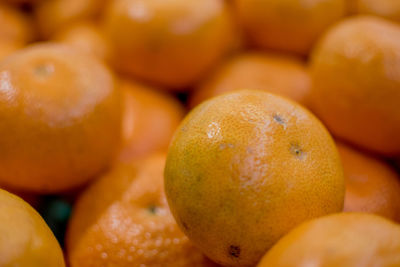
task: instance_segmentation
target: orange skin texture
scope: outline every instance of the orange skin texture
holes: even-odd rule
[[[89,21],[84,22],[76,23],[55,34],[53,38],[54,41],[63,43],[69,45],[86,53],[91,54],[98,57],[98,58],[107,61],[110,57],[110,45],[108,40],[105,36],[103,32],[96,23]]]
[[[184,234],[178,228],[169,210],[163,188],[163,171],[165,163],[165,154],[155,154],[143,160],[118,165],[106,175],[92,185],[77,202],[68,230],[67,241],[70,262],[72,267],[103,266],[118,266],[122,267],[141,266],[210,266],[217,266],[208,260],[192,245]]]
[[[77,22],[86,20],[90,18],[94,18],[98,16],[109,1],[110,0],[40,0],[35,6],[34,13],[39,31],[43,38],[47,38],[51,37],[55,33],[62,30],[69,25]]]
[[[341,164],[334,142],[325,128],[311,113],[292,101],[261,91],[244,90],[216,97],[201,104],[188,114],[176,132],[169,149],[165,171],[165,190],[171,210],[178,224],[191,241],[198,247],[212,260],[226,266],[254,266],[270,247],[282,236],[298,224],[309,219],[342,210],[344,198],[344,179]]]
[[[215,96],[237,90],[250,88],[265,91],[284,96],[303,104],[306,102],[306,97],[310,90],[311,82],[308,72],[304,63],[296,58],[280,55],[268,54],[256,52],[241,54],[234,57],[221,66],[195,90],[190,100],[190,105],[194,107],[205,100]]]
[[[355,0],[356,2],[356,9],[358,13],[363,14],[367,14],[379,16],[398,22],[400,22],[400,1],[396,0],[378,0],[380,1],[372,0]]]
[[[341,143],[337,143],[337,147],[342,161],[345,176],[346,186],[346,193],[345,198],[344,211],[353,212],[365,212],[374,213],[388,218],[400,222],[400,177],[388,164],[383,161],[368,155],[364,154]]]
[[[14,42],[12,42],[4,41],[4,42],[0,40],[0,61],[2,60],[13,53],[22,48],[22,46]]]
[[[320,42],[312,56],[311,69],[313,85],[310,95],[310,101],[315,112],[333,134],[340,138],[356,145],[387,156],[400,154],[400,111],[399,107],[400,99],[400,56],[398,52],[400,48],[400,26],[390,22],[376,17],[360,16],[343,21],[330,30]]]
[[[30,41],[34,38],[33,30],[31,26],[31,22],[29,18],[23,13],[16,8],[7,5],[0,2],[0,42],[7,42],[14,43],[22,45]]]
[[[123,161],[129,161],[132,159],[141,157],[156,152],[162,151],[166,152],[171,139],[176,129],[184,116],[184,109],[181,103],[171,96],[156,90],[156,89],[132,81],[124,80],[121,84],[125,104],[123,117],[122,144],[119,159]]]
[[[238,19],[248,38],[251,43],[260,48],[271,49],[305,55],[309,52],[315,42],[322,33],[330,26],[342,18],[347,12],[346,4],[347,0],[313,0],[309,1],[295,0],[233,0]]]
[[[289,267],[296,266],[343,267],[366,266],[392,267],[400,265],[400,226],[382,217],[376,215],[359,213],[339,213],[309,221],[296,228],[280,240],[263,258],[257,267]]]
[[[56,239],[45,222],[35,210],[24,201],[18,197],[0,188],[0,266],[5,267],[11,267],[15,266],[26,267],[41,267],[45,266],[60,267],[65,267],[62,251]]]
[[[13,188],[42,193],[55,192],[75,187],[87,181],[108,166],[119,147],[121,122],[121,98],[111,74],[107,68],[94,58],[78,52],[66,46],[48,43],[32,46],[19,51],[0,62],[0,133],[1,137],[0,142],[0,183]]]
[[[129,75],[135,76],[153,83],[177,90],[181,90],[199,80],[211,66],[217,62],[231,47],[232,24],[227,6],[223,0],[167,0],[163,1],[155,0],[117,0],[108,8],[105,20],[105,27],[113,47],[114,57],[113,63],[117,70]]]

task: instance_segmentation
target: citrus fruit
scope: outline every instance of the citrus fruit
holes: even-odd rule
[[[114,85],[113,77],[107,68],[94,58],[61,45],[48,43],[35,45],[17,52],[0,61],[0,183],[16,188],[44,193],[60,191],[82,184],[107,167],[119,145],[121,124],[120,95]]]
[[[400,226],[386,219],[376,215],[359,213],[340,213],[320,218],[307,222],[296,228],[284,237],[264,256],[262,260],[257,266],[262,267],[316,266],[331,267],[378,266],[383,267],[400,266]]]
[[[255,52],[247,52],[249,53],[240,54],[232,58],[220,67],[204,82],[195,90],[191,98],[191,106],[195,106],[205,100],[218,95],[236,90],[249,88],[266,91],[285,96],[301,103],[305,103],[310,87],[310,78],[308,72],[304,63],[296,58],[287,56],[270,54]]]
[[[310,0],[306,1],[300,0],[233,0],[239,21],[251,43],[258,47],[300,54],[307,55],[314,43],[318,38],[326,29],[339,20],[347,13],[346,0]]]
[[[228,10],[223,0],[167,0],[163,1],[155,0],[115,0],[106,13],[105,26],[113,48],[114,56],[113,65],[121,72],[174,89],[181,89],[198,80],[230,47],[231,22]]]
[[[345,20],[331,29],[319,43],[312,56],[311,69],[313,84],[310,96],[310,100],[313,109],[334,135],[358,146],[386,155],[400,154],[400,78],[400,26],[380,18],[369,16],[360,16]]]
[[[0,3],[0,42],[8,42],[20,44],[25,44],[33,39],[33,30],[30,25],[30,19],[23,13],[16,8],[7,5],[3,3]]]
[[[40,267],[44,266],[61,267],[65,267],[62,251],[56,239],[44,221],[36,211],[24,201],[18,197],[1,189],[0,190],[0,266],[9,267],[14,266],[25,267]]]
[[[104,60],[108,60],[110,56],[110,50],[109,43],[107,39],[104,35],[101,29],[94,22],[86,21],[84,22],[76,23],[55,34],[52,39],[57,42],[69,45],[86,53],[88,53],[98,57],[99,58]]]
[[[344,198],[344,179],[339,156],[332,138],[322,124],[308,111],[292,101],[261,91],[244,90],[216,97],[201,104],[189,113],[177,130],[169,148],[165,172],[165,190],[171,210],[178,224],[191,241],[197,246],[212,260],[225,266],[253,266],[278,239],[296,225],[309,219],[342,210]]]
[[[384,17],[395,21],[400,22],[400,1],[396,0],[382,0],[378,1],[374,0],[355,0],[356,2],[356,9],[358,13],[365,14],[369,14]]]
[[[168,208],[164,193],[163,182],[163,172],[165,161],[165,155],[157,154],[148,157],[144,160],[118,165],[106,175],[92,185],[77,202],[70,224],[67,237],[67,242],[69,250],[69,258],[72,267],[101,266],[177,266],[216,266],[208,260],[192,245],[184,234],[178,228]]]
[[[157,151],[162,151],[166,152],[170,141],[175,130],[178,126],[184,115],[184,109],[180,103],[171,96],[145,85],[132,81],[125,80],[121,82],[121,88],[123,93],[125,106],[124,105],[122,139],[122,149],[120,152],[120,159],[127,162],[131,159],[141,157]]]
[[[71,24],[91,18],[94,18],[99,15],[104,7],[110,0],[40,0],[35,6],[34,12],[39,31],[42,37],[48,38],[52,36],[56,31],[60,31],[64,28]]]
[[[372,156],[367,155],[341,143],[338,143],[338,149],[342,162],[345,176],[346,192],[345,198],[344,211],[365,212],[375,213],[393,220],[400,221],[400,178],[397,174],[388,164],[381,160]]]

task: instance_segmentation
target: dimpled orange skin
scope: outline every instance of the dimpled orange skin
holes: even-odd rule
[[[378,0],[380,1],[372,0],[355,0],[356,2],[356,9],[358,13],[365,14],[369,14],[379,16],[396,21],[396,22],[400,22],[400,1],[396,0]]]
[[[358,151],[339,142],[337,145],[342,162],[345,176],[346,188],[344,211],[357,212],[368,212],[377,214],[388,218],[400,222],[400,177],[388,164],[383,161]]]
[[[55,34],[52,40],[59,42],[69,45],[86,53],[94,55],[103,60],[108,60],[110,57],[110,45],[108,39],[105,37],[103,32],[97,24],[89,21],[84,22],[76,23]]]
[[[49,38],[56,32],[61,30],[71,24],[91,18],[95,18],[101,13],[103,8],[105,7],[109,0],[41,0],[35,5],[34,12],[39,31],[42,37]]]
[[[119,147],[121,119],[120,95],[115,86],[112,75],[105,66],[93,58],[64,46],[50,43],[40,44],[23,49],[0,62],[0,137],[0,182],[10,187],[43,193],[60,191],[82,184],[107,167]]]
[[[176,129],[184,116],[184,108],[178,101],[171,96],[158,91],[154,88],[132,81],[125,80],[121,82],[121,88],[123,93],[125,105],[124,108],[122,138],[123,141],[119,159],[123,161],[128,161],[134,158],[138,158],[158,151],[162,151],[166,152],[171,139]]]
[[[113,2],[108,10],[105,21],[106,30],[112,44],[114,53],[114,66],[119,70],[125,73],[172,89],[179,90],[190,85],[202,77],[209,68],[224,55],[227,50],[231,48],[231,21],[227,6],[223,0],[167,0],[163,1],[155,0],[118,0]]]
[[[7,4],[0,3],[0,42],[6,42],[15,43],[21,45],[25,44],[33,39],[33,30],[30,25],[30,21],[28,17],[23,13],[17,9],[11,6],[5,5]]]
[[[165,171],[165,190],[171,210],[178,224],[187,236],[212,260],[225,266],[253,266],[276,241],[293,227],[305,220],[342,210],[344,197],[344,180],[339,157],[332,139],[321,123],[309,112],[297,104],[288,100],[265,92],[244,90],[216,97],[199,105],[184,120],[176,132],[169,149]]]
[[[307,70],[305,64],[296,58],[280,55],[269,54],[256,52],[249,52],[251,53],[242,54],[235,56],[220,67],[204,82],[195,90],[190,100],[190,105],[193,107],[205,100],[218,95],[236,90],[250,88],[269,92],[285,96],[303,104],[306,102],[306,97],[309,92],[310,86],[310,78]]]
[[[179,229],[169,211],[163,188],[163,171],[165,163],[165,154],[155,154],[143,160],[128,164],[119,165],[112,171],[89,188],[78,201],[68,230],[67,241],[69,252],[69,257],[72,267],[101,266],[178,266],[217,266],[208,260],[191,244],[187,238]]]
[[[343,21],[330,30],[320,42],[312,56],[311,69],[313,84],[310,94],[310,101],[314,111],[330,130],[332,134],[356,145],[385,155],[395,155],[400,153],[400,111],[399,107],[400,99],[400,50],[400,26],[377,17],[361,16]]]
[[[339,213],[310,221],[303,224],[293,230],[279,241],[263,258],[257,267],[281,267],[304,266],[337,267],[371,266],[388,267],[400,266],[400,226],[387,219],[376,215],[360,213]]]
[[[298,0],[233,0],[238,18],[241,25],[249,39],[249,41],[258,47],[306,55],[310,50],[317,39],[326,29],[339,20],[347,13],[346,0],[312,0],[308,1]]]
[[[60,267],[65,267],[62,251],[55,237],[44,221],[36,211],[24,201],[18,197],[1,189],[0,190],[0,266],[5,267],[11,267],[15,266],[24,267],[41,267],[45,266]]]

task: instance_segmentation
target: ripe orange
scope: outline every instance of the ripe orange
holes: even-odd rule
[[[330,30],[320,42],[313,54],[311,65],[313,84],[310,97],[314,111],[322,119],[333,134],[358,146],[387,155],[395,155],[400,153],[400,111],[399,107],[400,99],[400,25],[376,17],[360,16],[343,21]]]
[[[341,213],[320,218],[307,222],[296,228],[278,242],[264,257],[257,267],[267,267],[312,266],[335,267],[373,266],[388,267],[400,266],[400,226],[388,220],[378,216],[370,214],[356,213]]]
[[[44,221],[37,212],[24,201],[16,196],[1,189],[0,190],[0,266],[39,267],[45,266],[60,267],[65,267],[62,251],[56,239]]]
[[[400,22],[400,1],[396,0],[378,0],[380,1],[372,0],[355,0],[356,2],[356,9],[358,13],[375,15],[387,18],[395,21]]]
[[[7,5],[0,2],[0,42],[8,42],[15,43],[21,45],[25,44],[33,39],[33,30],[31,26],[31,22],[27,16],[16,8]]]
[[[10,187],[41,192],[53,192],[67,189],[85,182],[107,166],[119,144],[121,116],[119,92],[115,89],[113,77],[105,66],[93,58],[64,46],[50,43],[32,46],[15,53],[0,62],[0,182]]]
[[[60,31],[64,28],[71,24],[91,18],[94,18],[99,15],[104,7],[110,0],[40,0],[35,6],[35,11],[34,9],[35,16],[41,35],[46,38],[51,37],[56,31]]]
[[[160,154],[151,156],[141,161],[119,165],[106,175],[92,185],[77,202],[68,230],[67,241],[70,262],[72,267],[107,266],[167,266],[175,267],[186,266],[216,266],[209,261],[196,249],[192,245],[179,229],[170,213],[164,193],[163,180],[163,172],[165,161],[165,156]]]
[[[59,42],[69,45],[82,51],[96,56],[101,59],[108,60],[110,56],[110,46],[108,41],[101,30],[98,25],[93,22],[87,21],[84,22],[76,23],[55,34],[52,40]]]
[[[303,104],[306,102],[306,97],[309,92],[310,86],[310,78],[304,63],[295,58],[281,55],[267,54],[256,52],[252,52],[235,56],[224,64],[194,91],[190,101],[192,107],[209,98],[225,93],[236,90],[250,88],[269,92],[285,96]]]
[[[114,64],[117,69],[127,74],[174,89],[181,89],[195,82],[230,48],[231,24],[229,13],[224,0],[166,0],[162,1],[156,0],[116,0],[111,5],[107,13],[105,22],[107,31],[113,47],[114,57]]]
[[[123,120],[122,141],[123,139],[122,149],[120,153],[120,159],[127,162],[131,159],[141,157],[157,151],[162,151],[166,152],[170,141],[175,130],[178,126],[184,115],[184,109],[180,103],[172,97],[147,86],[131,81],[126,80],[121,83],[121,88],[123,92],[125,105],[124,109]]]
[[[369,212],[374,213],[400,222],[400,178],[394,170],[387,164],[380,160],[357,151],[341,143],[338,143],[338,149],[342,160],[346,184],[346,191],[344,211]]]
[[[172,213],[183,231],[206,255],[216,262],[228,266],[253,266],[278,239],[296,225],[309,219],[342,210],[344,198],[344,180],[339,157],[334,142],[322,124],[309,112],[297,104],[288,100],[265,92],[245,90],[223,95],[202,103],[187,116],[176,132],[169,149],[165,171],[165,190]]]
[[[306,1],[302,0],[233,0],[239,21],[252,44],[262,48],[274,49],[287,52],[292,52],[300,54],[308,54],[313,45],[320,35],[330,26],[341,19],[347,12],[346,4],[347,0],[310,0]]]

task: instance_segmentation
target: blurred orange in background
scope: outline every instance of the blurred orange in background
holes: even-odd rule
[[[123,94],[124,100],[123,127],[122,132],[122,146],[119,159],[125,161],[147,155],[154,152],[161,151],[166,152],[171,138],[174,132],[184,115],[184,109],[181,103],[171,96],[156,89],[130,80],[123,80],[120,85]]]
[[[333,135],[366,149],[388,156],[400,155],[400,78],[400,29],[399,25],[377,17],[367,16],[361,16],[347,19],[339,23],[328,31],[324,38],[322,38],[313,54],[311,62],[311,71],[313,83],[310,98],[314,112],[321,118]]]
[[[346,186],[346,191],[344,211],[353,212],[368,212],[377,214],[399,222],[400,222],[400,178],[393,168],[383,161],[374,157],[356,150],[342,143],[337,143],[339,152],[341,157],[345,176]]]
[[[109,41],[105,36],[102,30],[96,22],[90,21],[82,21],[71,25],[58,32],[53,36],[52,40],[58,42],[69,45],[86,53],[91,54],[105,61],[109,60],[111,54]]]
[[[275,54],[270,54],[259,52],[249,52],[237,55],[228,60],[220,66],[206,79],[196,88],[190,99],[190,106],[193,107],[205,100],[218,95],[241,89],[255,89],[273,93],[290,98],[302,104],[306,104],[306,98],[309,92],[311,81],[305,63],[297,58],[285,55]]]
[[[119,145],[121,121],[121,101],[119,91],[115,86],[113,77],[107,68],[94,58],[62,45],[49,43],[34,45],[19,51],[0,62],[0,148],[0,182],[12,188],[45,193],[61,191],[77,186],[88,181],[108,166]]]
[[[163,86],[167,89],[182,90],[196,82],[231,48],[232,34],[232,24],[228,8],[223,0],[166,0],[162,1],[156,0],[115,0],[106,13],[105,26],[113,48],[114,56],[113,64],[117,70],[129,75]]]
[[[32,27],[32,22],[30,18],[24,13],[18,9],[0,2],[0,42],[14,43],[20,45],[24,45],[34,39],[34,30]]]
[[[389,19],[393,20],[397,22],[400,22],[400,1],[396,0],[352,0],[356,2],[355,6],[356,10],[357,13],[362,14],[367,14],[380,16]]]
[[[163,173],[165,161],[165,155],[157,154],[140,161],[134,161],[127,164],[120,164],[92,185],[82,196],[77,203],[69,226],[67,240],[70,262],[72,267],[92,267],[103,266],[111,263],[115,266],[123,267],[144,265],[149,266],[172,266],[176,267],[193,266],[217,266],[208,260],[192,245],[184,234],[179,229],[169,210],[164,192],[163,179]]]
[[[306,55],[320,36],[329,27],[341,19],[348,13],[347,8],[347,0],[310,0],[306,1],[302,0],[231,0],[233,1],[239,22],[243,29],[251,44],[264,49],[272,49],[280,51]]]

